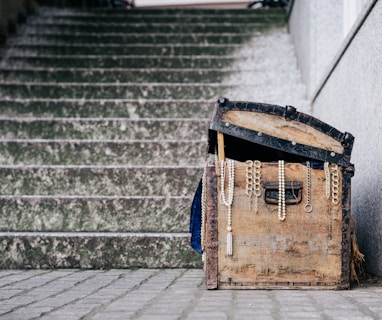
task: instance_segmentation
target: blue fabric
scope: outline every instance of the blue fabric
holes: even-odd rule
[[[201,210],[202,184],[202,180],[200,180],[198,187],[195,193],[191,208],[190,223],[191,243],[191,247],[195,250],[200,254],[202,254],[201,241],[201,219],[202,221]]]
[[[313,169],[318,169],[323,170],[324,168],[324,162],[312,161],[310,161],[310,167]]]

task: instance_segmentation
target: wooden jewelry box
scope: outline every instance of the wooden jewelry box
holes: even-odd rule
[[[349,162],[354,139],[351,134],[341,132],[317,119],[299,112],[292,106],[285,107],[249,102],[237,102],[222,98],[215,106],[209,129],[208,149],[210,154],[214,154],[207,163],[203,181],[203,191],[202,204],[205,209],[202,218],[202,245],[204,253],[206,285],[208,289],[227,288],[260,289],[284,288],[309,289],[344,289],[349,287],[349,271],[351,247],[350,230],[350,206],[351,178],[354,173],[354,166]]]

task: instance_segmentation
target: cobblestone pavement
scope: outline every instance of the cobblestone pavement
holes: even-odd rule
[[[346,291],[331,291],[327,290],[313,291],[281,290],[222,290],[210,291],[206,290],[203,281],[203,272],[199,270],[173,269],[160,270],[148,269],[138,269],[136,270],[93,270],[89,271],[73,270],[56,270],[52,271],[34,270],[27,271],[15,270],[0,270],[0,319],[20,320],[25,319],[45,319],[64,320],[79,319],[104,319],[109,320],[122,319],[238,319],[382,319],[382,285],[362,285]]]

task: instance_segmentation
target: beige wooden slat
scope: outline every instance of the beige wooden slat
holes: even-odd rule
[[[320,131],[310,126],[294,120],[287,120],[283,117],[263,113],[246,111],[228,111],[222,115],[222,121],[241,127],[259,132],[278,138],[301,144],[326,150],[340,154],[343,154],[344,149],[340,142]]]

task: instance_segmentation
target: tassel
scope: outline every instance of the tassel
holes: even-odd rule
[[[228,228],[227,239],[227,255],[232,256],[233,254],[233,240],[232,231],[230,227]]]
[[[354,282],[355,280],[360,285],[358,275],[360,275],[364,276],[365,274],[362,263],[366,260],[365,259],[364,254],[361,253],[358,246],[356,232],[355,221],[353,217],[352,217],[350,221],[351,236],[351,252],[350,273],[350,281]]]

